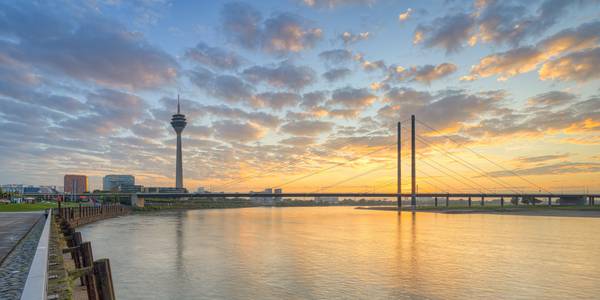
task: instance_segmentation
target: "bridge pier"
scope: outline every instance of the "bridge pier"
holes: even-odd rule
[[[482,194],[481,199],[481,205],[483,208],[484,204],[484,197]]]
[[[472,205],[471,195],[470,197],[469,195],[468,200],[468,207],[471,207]]]
[[[434,207],[437,207],[438,205],[438,197],[435,197],[434,200]]]
[[[550,195],[548,198],[548,206],[552,206],[552,198]]]
[[[144,208],[144,204],[145,202],[143,197],[138,197],[138,195],[134,193],[132,194],[131,195],[131,206],[135,208]]]
[[[446,196],[445,206],[448,207],[449,207],[449,196]]]
[[[504,197],[501,197],[500,199],[500,203],[501,207],[504,207]]]
[[[589,206],[592,206],[593,204],[593,200],[592,196],[588,196],[588,202]]]

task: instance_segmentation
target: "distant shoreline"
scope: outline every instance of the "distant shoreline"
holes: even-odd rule
[[[448,214],[485,214],[506,215],[529,216],[541,216],[564,217],[583,217],[600,218],[600,207],[596,206],[590,207],[547,207],[539,206],[537,207],[512,207],[508,208],[492,207],[477,207],[467,208],[463,207],[447,208],[437,208],[431,207],[421,208],[417,208],[416,211],[417,212]],[[387,206],[385,207],[357,207],[356,209],[368,210],[397,211],[397,207],[393,206]],[[404,207],[402,211],[407,212],[411,211],[409,207]]]

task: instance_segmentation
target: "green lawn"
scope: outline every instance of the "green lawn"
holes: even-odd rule
[[[37,211],[44,210],[50,208],[54,208],[58,207],[56,202],[41,202],[39,203],[29,204],[23,203],[0,204],[0,212],[12,212],[33,211]],[[78,203],[63,203],[61,207],[74,207],[78,206]]]

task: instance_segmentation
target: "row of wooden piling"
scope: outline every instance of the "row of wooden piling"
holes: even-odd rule
[[[84,206],[80,205],[79,207],[62,207],[59,201],[59,207],[55,209],[54,214],[71,224],[71,226],[75,227],[94,222],[99,220],[127,214],[131,213],[131,208],[120,204],[106,204],[98,206]]]
[[[72,276],[79,277],[81,286],[86,286],[88,299],[93,300],[116,300],[113,285],[110,264],[109,260],[105,258],[94,260],[91,242],[82,240],[81,233],[76,231],[68,221],[64,220],[60,220],[60,225],[62,233],[67,243],[67,248],[63,249],[62,253],[70,253],[76,269],[68,273]]]
[[[108,204],[97,206],[62,207],[59,203],[59,207],[54,210],[54,215],[59,225],[67,245],[67,248],[63,249],[63,253],[70,253],[76,269],[69,272],[72,277],[79,278],[79,284],[86,287],[88,299],[93,300],[114,300],[115,296],[109,259],[105,258],[94,260],[91,242],[87,241],[83,242],[81,232],[75,231],[76,227],[103,219],[130,214],[131,208],[117,204]]]

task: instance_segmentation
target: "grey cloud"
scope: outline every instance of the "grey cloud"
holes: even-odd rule
[[[252,123],[240,123],[233,121],[220,121],[213,124],[213,127],[216,137],[227,141],[246,142],[254,141],[258,140],[263,137],[265,133],[265,129],[259,126]]]
[[[345,88],[340,88],[333,91],[331,98],[328,102],[329,104],[340,105],[347,108],[354,108],[354,109],[367,107],[373,103],[377,98],[374,94],[371,94],[368,90],[364,88],[360,88],[344,87]]]
[[[301,120],[285,123],[287,124],[282,125],[281,130],[282,132],[287,133],[298,136],[310,136],[308,137],[316,136],[322,133],[326,133],[330,131],[333,127],[333,123],[329,122],[314,120]]]
[[[300,105],[304,108],[314,108],[321,104],[325,101],[327,96],[327,92],[323,91],[315,91],[303,94],[302,99],[302,101]]]
[[[235,53],[219,47],[212,47],[200,41],[194,48],[187,49],[185,53],[186,58],[203,65],[209,66],[214,69],[225,70],[236,70],[244,63],[244,59]]]
[[[346,63],[352,61],[352,54],[353,53],[348,50],[344,49],[332,49],[334,50],[330,50],[324,51],[319,54],[319,58],[320,58],[326,62],[332,64],[337,65]]]
[[[284,139],[278,142],[281,144],[284,144],[303,147],[310,145],[315,144],[317,139],[315,137],[311,137],[295,136],[296,137],[292,137]]]
[[[558,59],[553,60],[555,57],[581,50],[582,54],[573,54],[573,57],[565,56],[562,62],[562,67],[555,69],[560,73],[569,72],[568,65],[576,60],[581,62],[585,70],[589,70],[589,74],[581,77],[593,76],[593,71],[587,63],[594,61],[594,52],[593,48],[597,47],[600,40],[600,22],[593,22],[589,23],[585,23],[575,28],[566,29],[548,37],[538,43],[534,46],[525,46],[498,53],[488,55],[481,59],[477,65],[473,66],[469,75],[462,78],[470,81],[479,77],[485,77],[499,75],[499,80],[505,80],[513,76],[535,70],[539,65],[544,63],[549,64],[543,73],[540,69],[540,78],[552,78],[551,73],[554,68],[559,66],[556,62],[561,61],[562,57]],[[562,76],[556,76],[560,79]]]
[[[535,96],[528,99],[527,106],[531,108],[549,108],[558,107],[569,103],[576,99],[576,96],[572,93],[560,91],[551,91],[549,92],[543,93]]]
[[[414,82],[418,82],[426,84],[429,84],[433,81],[441,79],[455,73],[458,68],[455,64],[449,63],[444,63],[437,65],[432,65],[414,66],[407,69],[393,65],[388,68],[388,74],[383,83],[386,83],[396,81],[401,82],[405,81]]]
[[[309,66],[295,66],[288,61],[284,61],[276,65],[268,66],[254,66],[244,70],[243,73],[244,78],[253,83],[260,83],[264,82],[276,88],[284,88],[290,90],[300,90],[313,83],[316,79],[316,74]]]
[[[317,28],[311,28],[309,22],[300,16],[290,13],[281,13],[275,14],[264,21],[259,11],[247,4],[238,2],[225,4],[221,12],[222,26],[224,32],[230,40],[248,49],[261,49],[266,52],[281,55],[293,52],[299,52],[305,49],[311,48],[321,39],[322,33],[321,29]]]
[[[523,157],[518,158],[517,161],[525,163],[537,163],[544,162],[552,160],[561,159],[569,157],[569,155],[570,154],[566,153],[564,154],[546,155]]]
[[[444,49],[448,53],[458,52],[463,46],[463,45],[473,34],[473,26],[476,22],[471,15],[463,13],[459,13],[457,14],[440,17],[436,19],[430,24],[417,26],[414,33],[414,43],[423,43],[424,47],[431,48],[435,47]]]
[[[255,95],[252,99],[253,106],[260,107],[268,107],[275,110],[280,110],[286,107],[292,107],[297,105],[300,101],[300,97],[298,94],[286,92],[266,92]]]
[[[350,69],[346,68],[335,68],[337,69],[332,69],[328,71],[327,71],[322,75],[327,81],[332,82],[340,80],[350,75],[352,72]]]
[[[363,32],[356,34],[355,34],[351,32],[343,32],[339,37],[343,42],[346,46],[360,41],[367,40],[371,36],[370,32]]]
[[[236,76],[232,75],[217,75],[206,69],[200,68],[189,72],[189,78],[194,84],[205,91],[210,95],[227,102],[232,103],[247,101],[251,99],[254,90],[254,88]]]
[[[522,176],[531,175],[553,175],[564,174],[587,173],[595,173],[600,172],[600,163],[592,162],[559,162],[561,163],[549,164],[542,166],[527,168],[515,169],[514,172]],[[498,177],[510,177],[515,176],[514,173],[506,171],[497,171],[488,173],[489,176]]]
[[[308,6],[312,7],[323,8],[334,8],[339,6],[350,5],[370,5],[374,4],[377,0],[301,0],[301,2]]]
[[[150,44],[139,34],[130,32],[122,25],[111,20],[107,20],[96,14],[81,10],[79,15],[67,10],[60,16],[53,14],[51,9],[42,4],[35,4],[27,2],[19,2],[14,6],[2,4],[0,8],[4,13],[0,17],[4,35],[16,37],[17,42],[5,41],[16,48],[16,52],[11,54],[15,59],[42,69],[61,73],[78,80],[86,80],[109,86],[136,89],[154,88],[173,82],[176,78],[179,66],[171,56]],[[66,21],[73,18],[76,22]]]
[[[551,61],[546,62],[539,70],[539,77],[543,80],[553,80],[568,81],[585,82],[600,78],[600,70],[598,67],[600,64],[600,47],[572,53]]]

